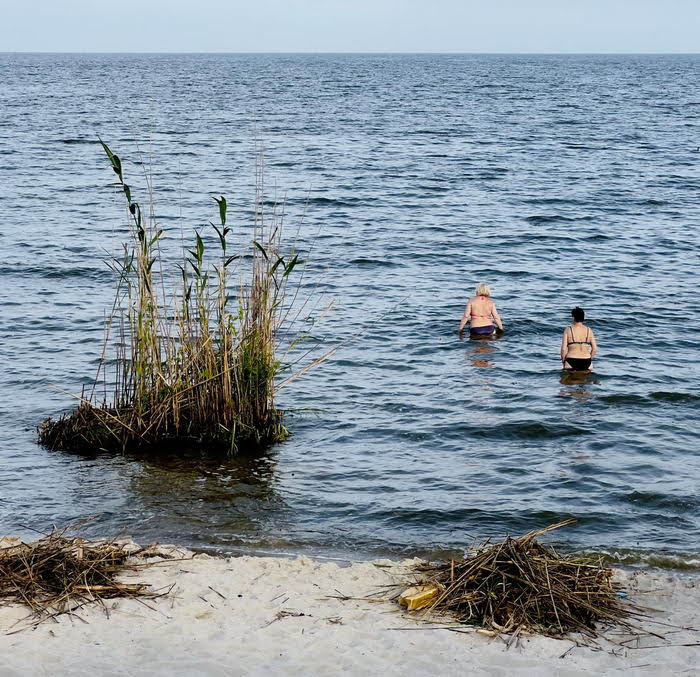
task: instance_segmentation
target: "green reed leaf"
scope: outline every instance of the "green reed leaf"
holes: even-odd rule
[[[301,265],[307,262],[303,260],[299,260],[296,254],[294,257],[286,267],[284,272],[283,277],[287,277],[297,265]]]
[[[161,229],[152,237],[149,243],[149,247],[156,243],[161,237],[162,236],[164,231]]]
[[[277,261],[274,263],[269,272],[269,275],[274,275],[275,272],[280,265],[286,266],[285,265],[284,259],[283,257],[279,257]]]
[[[113,156],[113,154],[111,150],[106,143],[102,141],[102,140],[98,135],[98,139],[104,150],[111,162],[111,160]]]
[[[122,167],[120,158],[115,153],[110,157],[112,164],[114,172],[119,176],[120,181],[123,181],[122,172]]]
[[[211,225],[215,230],[219,238],[221,247],[224,254],[226,250],[226,232],[229,230],[225,228],[223,232],[216,226],[212,223]]]
[[[221,198],[213,198],[217,203],[219,207],[219,210],[221,225],[224,226],[226,222],[227,208],[227,202],[224,196],[219,197]]]
[[[254,246],[261,251],[261,252],[266,260],[270,260],[269,259],[268,255],[265,249],[259,242],[255,241],[253,241]]]

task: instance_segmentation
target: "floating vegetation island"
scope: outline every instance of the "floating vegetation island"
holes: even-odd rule
[[[274,402],[275,380],[282,366],[276,356],[276,334],[286,320],[284,300],[289,276],[303,261],[293,252],[281,254],[282,218],[276,207],[264,212],[262,159],[258,161],[252,232],[243,246],[232,252],[225,197],[214,198],[218,205],[218,225],[210,222],[212,239],[195,230],[192,249],[183,246],[182,257],[173,265],[174,271],[164,270],[161,241],[164,231],[159,229],[152,211],[147,216],[132,196],[131,187],[125,182],[121,158],[100,140],[123,192],[130,222],[131,242],[124,245],[124,255],[112,265],[118,276],[116,299],[106,324],[105,343],[94,385],[80,396],[78,409],[56,420],[49,418],[39,428],[39,442],[50,448],[74,451],[147,451],[202,448],[208,451],[229,453],[261,449],[284,439],[288,435]],[[204,240],[215,242],[213,254]],[[116,349],[116,358],[107,357],[111,349]],[[328,353],[301,371],[325,359]]]

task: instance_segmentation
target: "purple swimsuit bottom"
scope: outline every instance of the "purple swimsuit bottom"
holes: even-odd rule
[[[481,336],[490,335],[495,332],[495,327],[492,325],[485,325],[487,326],[474,327],[470,327],[470,335],[477,336]]]

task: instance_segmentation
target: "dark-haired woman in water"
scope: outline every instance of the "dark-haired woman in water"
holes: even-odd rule
[[[593,330],[583,324],[585,317],[584,310],[576,306],[571,312],[573,321],[571,326],[564,330],[561,347],[561,357],[563,368],[572,371],[590,371],[592,360],[598,350]]]

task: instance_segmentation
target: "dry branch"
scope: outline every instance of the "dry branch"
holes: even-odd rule
[[[150,590],[147,584],[127,584],[119,582],[116,578],[123,572],[144,566],[143,562],[134,563],[128,560],[146,552],[146,548],[134,548],[133,545],[109,541],[90,542],[81,538],[65,536],[67,529],[53,531],[40,539],[29,543],[20,542],[0,549],[0,605],[20,604],[27,606],[37,622],[65,613],[69,613],[87,604],[99,603],[105,605],[103,600],[115,598],[157,598],[167,593]]]
[[[460,560],[431,564],[422,563],[415,568],[418,585],[436,585],[440,592],[427,611],[450,614],[461,623],[480,626],[498,634],[530,632],[552,637],[559,637],[578,631],[590,637],[599,637],[599,625],[616,625],[628,630],[634,630],[629,620],[642,615],[644,610],[620,596],[621,586],[612,580],[613,570],[599,562],[577,556],[559,554],[553,547],[539,543],[535,538],[542,534],[569,524],[575,520],[569,520],[494,544],[487,543]]]

